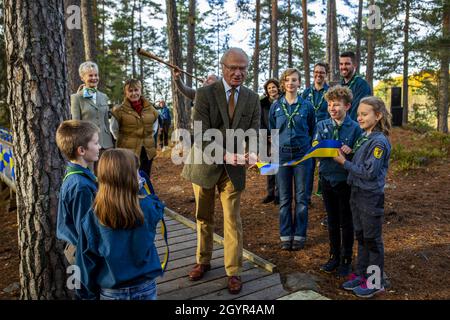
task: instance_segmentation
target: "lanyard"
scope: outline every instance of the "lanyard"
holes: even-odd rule
[[[309,94],[309,99],[312,103],[315,111],[317,113],[321,106],[324,100],[324,96],[327,91],[328,90],[324,90],[324,91],[320,100],[318,104],[317,105],[315,104],[314,93],[315,90],[312,87]],[[319,90],[318,93],[320,93]]]
[[[288,128],[292,128],[292,127],[294,124],[294,118],[295,116],[301,114],[298,112],[301,106],[301,104],[298,100],[298,95],[296,105],[294,110],[290,115],[287,108],[287,107],[284,102],[286,98],[282,99],[281,104],[282,109],[284,112],[288,120]]]
[[[360,76],[356,74],[355,74],[353,78],[348,84],[348,88],[351,90],[352,90],[352,86],[353,86],[357,78],[360,78]]]
[[[66,173],[63,179],[64,182],[70,175],[77,174],[82,175],[86,177],[96,183],[97,183],[97,180],[94,176],[94,178],[86,173],[87,172],[82,171],[71,166],[67,166],[66,171]]]
[[[167,263],[169,259],[169,248],[168,241],[167,228],[165,223],[164,218],[161,218],[161,234],[163,235],[165,242],[166,245],[165,254],[163,261],[161,264],[162,270],[165,271],[167,267]],[[146,181],[143,186],[148,196],[154,194],[151,190]]]
[[[333,120],[332,119],[333,123],[333,128],[332,139],[335,140],[339,141],[339,132],[343,124],[339,125]]]
[[[353,148],[352,153],[356,153],[356,152],[365,142],[369,140],[369,139],[370,138],[365,135],[361,135],[356,141]]]

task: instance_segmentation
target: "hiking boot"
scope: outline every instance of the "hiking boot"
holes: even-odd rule
[[[276,205],[279,205],[280,201],[278,196],[275,196],[273,203]]]
[[[348,280],[342,284],[342,288],[345,290],[347,290],[351,291],[358,287],[362,284],[366,284],[366,280],[365,277],[356,275],[357,274],[353,273],[349,276],[349,280]]]
[[[290,250],[291,248],[291,241],[282,241],[281,244],[281,250]]]
[[[347,258],[343,258],[337,270],[337,275],[338,277],[342,277],[344,278],[350,275],[352,270],[351,259]]]
[[[292,247],[291,249],[294,251],[296,251],[304,249],[305,244],[305,240],[293,240]]]
[[[381,288],[375,288],[369,289],[366,284],[367,283],[362,283],[362,284],[354,289],[353,288],[353,293],[357,296],[363,298],[371,298],[375,295],[386,292],[384,286],[381,286]]]
[[[320,267],[320,270],[326,273],[331,273],[336,270],[339,266],[339,259],[332,255],[331,255],[329,259],[325,264]]]

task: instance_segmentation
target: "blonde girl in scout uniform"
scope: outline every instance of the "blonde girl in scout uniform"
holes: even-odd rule
[[[343,289],[353,291],[357,296],[367,298],[384,291],[383,271],[384,267],[384,247],[382,237],[382,227],[384,215],[384,189],[391,148],[388,138],[391,127],[391,117],[383,101],[376,97],[371,96],[362,99],[358,108],[357,119],[360,126],[364,131],[363,135],[353,145],[354,156],[351,161],[347,160],[341,152],[334,160],[342,165],[349,173],[347,182],[351,187],[351,195],[350,202],[356,239],[358,243],[358,253],[356,269],[356,273],[351,275],[348,281],[343,284]],[[374,275],[378,275],[380,279],[374,279]]]

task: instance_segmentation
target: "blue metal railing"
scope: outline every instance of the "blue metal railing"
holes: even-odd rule
[[[15,191],[15,163],[13,155],[13,137],[11,131],[8,129],[0,127],[0,179],[4,181],[9,187]]]

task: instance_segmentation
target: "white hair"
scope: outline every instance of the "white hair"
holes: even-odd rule
[[[248,64],[249,60],[249,58],[245,51],[243,49],[236,47],[232,47],[228,49],[227,49],[222,56],[220,60],[220,63],[223,65],[229,54],[233,53],[237,53],[243,55],[246,59]]]
[[[98,68],[97,64],[91,61],[85,61],[87,62],[83,62],[79,67],[79,74],[80,78],[83,78],[84,74],[89,71],[93,69],[98,73]]]

